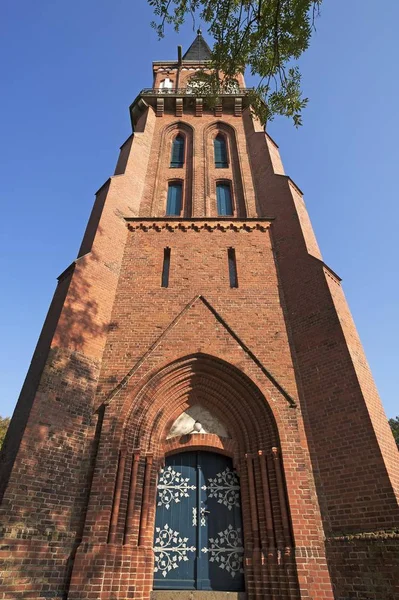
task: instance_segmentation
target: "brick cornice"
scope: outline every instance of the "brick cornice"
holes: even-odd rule
[[[244,220],[213,218],[192,218],[188,219],[174,218],[143,218],[129,217],[125,219],[130,231],[147,231],[151,230],[160,231],[165,230],[172,231],[176,230],[185,231],[191,230],[198,231],[202,230],[211,231],[217,230],[222,231],[243,231],[250,232],[255,230],[260,231],[266,231],[270,226],[273,219],[269,218],[244,219]]]

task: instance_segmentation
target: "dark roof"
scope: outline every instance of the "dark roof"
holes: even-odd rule
[[[183,58],[184,61],[201,62],[210,60],[211,56],[211,51],[208,45],[202,36],[201,30],[198,29],[197,36],[194,41],[184,55]]]

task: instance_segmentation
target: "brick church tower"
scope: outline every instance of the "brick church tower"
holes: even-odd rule
[[[398,455],[337,275],[323,262],[299,188],[284,172],[277,145],[251,115],[243,77],[210,107],[191,77],[208,65],[209,49],[200,32],[191,47],[178,60],[153,63],[153,88],[142,90],[129,108],[134,132],[122,146],[114,175],[99,189],[77,259],[61,275],[3,449],[1,467],[1,560],[0,599],[110,600],[192,598],[210,591],[220,599],[277,600],[390,600],[399,598]]]

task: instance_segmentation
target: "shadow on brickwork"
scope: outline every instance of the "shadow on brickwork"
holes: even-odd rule
[[[1,499],[0,560],[0,596],[5,599],[50,598],[65,599],[76,549],[82,537],[102,420],[102,410],[94,414],[94,402],[100,366],[98,361],[84,355],[85,340],[102,337],[110,325],[100,323],[98,302],[90,297],[92,285],[77,271],[75,262],[60,278],[0,456]],[[63,330],[56,331],[62,311]],[[89,260],[99,260],[92,252]]]
[[[328,538],[326,543],[327,557],[331,578],[333,583],[336,600],[399,600],[399,529],[395,532],[377,532],[366,534],[336,536]]]

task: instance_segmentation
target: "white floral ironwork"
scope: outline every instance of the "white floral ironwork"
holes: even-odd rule
[[[208,491],[208,498],[213,498],[217,499],[217,502],[226,506],[230,511],[234,506],[240,508],[240,497],[239,492],[240,488],[237,474],[227,467],[223,472],[217,474],[215,478],[208,478],[209,484],[207,485],[203,485],[201,489]]]
[[[182,473],[176,472],[170,465],[165,469],[161,469],[160,476],[157,488],[158,488],[158,506],[164,505],[168,510],[172,502],[179,503],[183,497],[189,497],[190,490],[195,490],[197,486],[189,484],[190,478],[188,477],[183,477]]]
[[[208,511],[207,511],[205,507],[201,507],[200,510],[200,525],[203,526],[201,527],[206,526],[206,519],[205,514],[210,512]]]
[[[197,526],[197,509],[198,508],[194,507],[192,509],[192,524],[193,526]]]
[[[240,528],[234,529],[231,524],[225,530],[218,533],[218,537],[214,538],[209,538],[209,548],[204,547],[200,550],[204,553],[209,553],[209,562],[217,562],[219,567],[227,572],[234,578],[237,573],[243,573],[243,557],[244,549],[242,543]]]
[[[188,561],[187,552],[193,552],[197,549],[193,546],[188,546],[187,543],[189,538],[185,537],[181,537],[179,532],[174,530],[165,523],[164,528],[156,527],[156,535],[154,545],[155,561],[154,572],[160,572],[164,578],[173,569],[177,569],[181,561]]]

